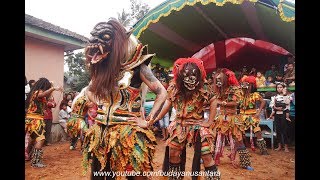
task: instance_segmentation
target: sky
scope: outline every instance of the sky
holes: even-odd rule
[[[108,18],[113,17],[117,18],[117,12],[122,12],[122,9],[126,10],[130,10],[130,0],[25,0],[25,13],[53,24],[85,36],[90,38],[90,32],[94,26],[99,22],[108,20]],[[148,4],[151,9],[155,7],[166,0],[139,0],[143,3]]]
[[[69,30],[81,35],[85,36],[89,38],[90,36],[90,32],[97,23],[103,21],[107,21],[111,17],[117,18],[117,12],[122,12],[122,9],[129,11],[130,9],[130,0],[25,0],[25,13],[53,24]],[[148,4],[151,10],[152,9],[166,0],[140,0],[140,2]],[[64,71],[69,71],[67,66],[65,63],[64,67]],[[75,51],[75,53],[84,50]]]

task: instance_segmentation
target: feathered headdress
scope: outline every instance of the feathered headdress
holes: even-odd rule
[[[230,85],[235,86],[239,86],[239,83],[236,77],[234,72],[226,68],[224,68],[223,67],[222,72],[227,75],[228,79],[229,86]]]
[[[242,77],[240,81],[241,82],[248,82],[249,84],[253,84],[255,88],[256,86],[256,80],[254,76],[246,76],[246,75]]]
[[[203,61],[199,59],[195,58],[180,58],[176,60],[174,64],[173,71],[174,78],[175,82],[177,80],[179,71],[183,68],[184,64],[188,63],[192,63],[196,64],[200,71],[202,80],[205,80],[206,78],[206,72],[203,65]]]

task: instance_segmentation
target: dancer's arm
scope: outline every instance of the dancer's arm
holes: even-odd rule
[[[141,64],[140,69],[140,77],[143,82],[148,86],[150,90],[156,94],[156,100],[155,98],[154,104],[148,116],[144,119],[144,116],[138,117],[130,117],[126,119],[130,122],[135,122],[135,124],[143,128],[147,128],[149,124],[148,125],[148,121],[149,121],[153,122],[154,118],[158,116],[163,106],[167,96],[167,93],[165,89],[158,79],[154,76],[151,70],[147,65],[143,64]]]
[[[168,111],[170,110],[172,102],[171,104],[171,101],[167,100],[166,100],[164,105],[162,109],[158,115],[157,117],[152,120],[152,118],[148,123],[148,127],[152,126],[153,124],[163,118]]]
[[[258,117],[260,116],[262,110],[265,106],[266,105],[266,101],[260,96],[259,101],[260,101],[260,105],[259,109],[256,114],[255,116]]]
[[[49,96],[52,92],[56,90],[57,91],[61,91],[62,92],[63,91],[62,87],[56,86],[58,87],[52,87],[45,91],[39,91],[39,93],[37,97],[39,98],[44,97],[45,97]]]
[[[148,86],[150,90],[156,94],[156,98],[154,102],[154,104],[149,114],[146,118],[147,121],[151,120],[153,121],[159,114],[162,108],[167,97],[167,92],[164,87],[160,82],[153,74],[151,70],[147,65],[143,64],[142,64],[140,68],[140,77],[144,83]]]

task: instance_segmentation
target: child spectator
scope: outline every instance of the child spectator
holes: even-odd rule
[[[67,104],[64,100],[62,103],[61,101],[60,107],[60,111],[58,116],[59,118],[59,123],[63,128],[66,133],[67,133],[67,129],[66,124],[69,117],[70,117],[67,111]]]
[[[281,83],[285,82],[283,80],[283,74],[279,73],[277,73],[275,79],[274,83],[276,84]]]
[[[273,81],[273,80],[272,76],[268,76],[266,82],[265,83],[267,87],[274,87],[275,85]]]
[[[67,107],[67,111],[69,115],[70,117],[71,115],[72,109],[71,108],[73,100],[71,98],[69,101],[68,99]]]
[[[265,87],[266,85],[266,79],[262,74],[260,71],[258,71],[256,77],[256,86],[259,87]]]

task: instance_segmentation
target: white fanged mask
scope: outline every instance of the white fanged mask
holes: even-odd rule
[[[220,77],[217,77],[216,80],[216,86],[220,88],[220,86],[221,88],[223,84]]]
[[[98,23],[91,32],[91,36],[87,45],[85,49],[85,55],[87,59],[87,61],[93,64],[95,64],[107,58],[111,50],[112,42],[112,38],[114,29],[110,24],[106,23]]]
[[[184,85],[187,89],[191,91],[192,90],[193,90],[199,85],[199,81],[196,75],[196,69],[191,69],[193,70],[187,69],[185,69],[183,73],[183,79]]]
[[[250,83],[245,82],[241,83],[241,88],[244,89],[248,89],[249,88],[249,84]]]

